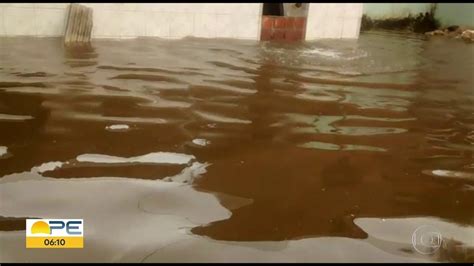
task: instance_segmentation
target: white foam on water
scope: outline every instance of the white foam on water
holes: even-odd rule
[[[317,48],[313,48],[310,50],[306,50],[302,53],[307,54],[314,54],[323,56],[327,57],[336,58],[341,58],[341,53],[334,50],[328,49]]]
[[[72,250],[54,249],[42,252],[24,248],[24,231],[0,231],[0,259],[4,261],[21,262],[25,261],[46,262],[163,262],[167,261],[196,262],[245,262],[249,261],[270,262],[308,261],[367,262],[384,262],[423,261],[412,257],[396,255],[384,251],[364,240],[336,237],[325,237],[286,241],[263,241],[249,242],[217,241],[189,234],[189,229],[215,221],[227,219],[232,215],[213,194],[196,191],[190,186],[174,182],[111,177],[60,179],[43,177],[36,173],[21,173],[3,177],[0,183],[0,193],[2,200],[0,207],[0,215],[6,217],[44,217],[79,218],[84,219],[85,237],[86,244],[83,249]],[[242,198],[241,202],[250,202]]]
[[[0,260],[5,261],[38,261],[48,262],[79,261],[88,262],[139,261],[159,247],[175,242],[186,237],[179,229],[197,226],[189,220],[201,220],[206,217],[219,220],[229,218],[229,213],[212,194],[195,191],[191,186],[184,186],[178,183],[155,180],[144,180],[108,177],[93,178],[57,179],[38,176],[39,178],[24,180],[16,174],[8,177],[15,182],[0,183],[0,193],[2,200],[0,215],[8,217],[38,217],[79,218],[84,219],[85,237],[85,248],[73,252],[54,250],[50,252],[36,252],[24,248],[24,231],[0,232]],[[162,203],[156,209],[147,203],[149,196],[157,196]],[[148,208],[143,210],[140,204],[144,204]]]
[[[297,262],[301,263],[316,262],[413,262],[422,262],[428,260],[421,258],[417,258],[393,254],[383,251],[364,240],[353,239],[340,237],[324,237],[285,241],[264,241],[242,242],[209,240],[201,237],[194,236],[190,236],[186,239],[163,247],[159,249],[154,253],[145,258],[142,262],[206,262],[210,263],[237,262],[253,263],[257,262],[261,263],[270,262],[278,263],[287,262]]]
[[[355,218],[354,223],[360,227],[371,237],[390,242],[403,244],[407,247],[412,247],[412,236],[416,229],[422,226],[429,226],[436,229],[442,236],[444,240],[453,239],[461,242],[470,247],[474,247],[474,226],[463,226],[445,221],[438,218],[430,217],[413,217],[409,218],[388,218],[384,219],[380,218]]]
[[[311,141],[297,146],[299,146],[299,147],[316,149],[325,150],[340,150],[349,151],[353,150],[358,151],[366,151],[383,152],[387,151],[386,149],[374,146],[362,145],[346,144],[340,145],[332,143],[325,142]]]
[[[44,163],[39,166],[34,167],[32,168],[32,172],[43,173],[48,171],[52,171],[63,166],[64,163],[59,161],[53,161],[55,162],[50,162]]]
[[[248,124],[253,123],[249,120],[245,120],[234,118],[226,117],[218,115],[205,112],[198,111],[194,111],[194,112],[203,118],[214,122],[229,123],[233,123]]]
[[[174,176],[164,178],[163,180],[166,181],[170,181],[182,183],[192,184],[195,179],[207,172],[206,168],[211,164],[206,163],[194,162],[191,166],[187,167],[180,173]]]
[[[445,178],[464,179],[474,180],[474,173],[465,172],[448,170],[437,169],[435,170],[424,170],[423,173],[433,176]]]
[[[4,114],[0,114],[0,120],[26,120],[33,119],[34,117],[27,115],[18,115]]]
[[[1,157],[8,153],[8,148],[5,146],[0,146],[0,157]]]
[[[50,94],[54,95],[63,93],[63,90],[60,88],[48,88],[28,87],[14,87],[12,88],[1,88],[1,90],[8,92],[15,92],[29,94]]]
[[[308,55],[314,55],[335,59],[349,61],[367,57],[368,55],[369,54],[365,51],[361,50],[354,50],[338,51],[333,49],[325,48],[315,48],[317,47],[309,49],[303,51],[303,54]],[[339,74],[355,75],[359,75],[360,73],[361,72],[349,71],[345,71],[343,72],[339,72]]]
[[[145,163],[168,164],[186,164],[196,158],[192,155],[185,154],[168,152],[155,152],[139,156],[131,157],[122,157],[114,156],[99,154],[83,154],[76,157],[76,160],[80,162],[101,163],[108,163],[112,164],[123,163]]]
[[[159,118],[134,117],[126,117],[108,116],[104,116],[95,114],[77,113],[66,113],[61,115],[63,116],[63,117],[71,119],[92,120],[99,121],[103,121],[123,123],[137,123],[158,124],[163,124],[167,122],[165,119]]]
[[[474,174],[472,173],[462,172],[458,171],[442,170],[434,170],[431,172],[435,175],[447,177],[451,177],[468,178],[474,178]]]
[[[114,125],[106,126],[106,129],[110,131],[124,131],[129,129],[130,127],[128,125],[124,124],[116,124]]]
[[[0,179],[0,193],[2,200],[0,207],[0,215],[5,217],[84,218],[85,238],[86,244],[84,248],[75,250],[51,249],[46,253],[24,248],[24,231],[0,231],[0,261],[24,262],[28,261],[43,262],[217,262],[381,262],[415,262],[430,261],[429,257],[420,258],[410,254],[394,254],[392,250],[384,250],[367,240],[353,239],[341,237],[320,237],[286,241],[254,241],[250,242],[218,241],[190,234],[189,230],[194,227],[229,218],[232,212],[222,206],[214,194],[196,191],[191,186],[176,182],[110,177],[62,179],[44,177],[34,172],[10,174]],[[195,176],[204,173],[207,164],[195,163],[180,174],[186,176],[191,171]],[[235,201],[237,208],[253,203],[251,199],[228,196],[226,201]],[[371,234],[372,225],[367,226],[360,225]],[[45,165],[54,166],[57,161]]]
[[[158,100],[146,103],[138,104],[140,106],[149,107],[168,108],[173,108],[171,107],[178,108],[188,108],[192,106],[192,104],[187,102],[179,101],[166,100],[166,99],[161,98]]]
[[[183,170],[180,174],[160,180],[148,180],[129,178],[105,177],[65,179],[44,177],[39,173],[60,168],[68,162],[49,162],[33,168],[30,172],[12,174],[0,178],[0,192],[2,203],[0,207],[0,215],[5,217],[76,218],[84,219],[85,237],[86,244],[84,248],[76,250],[52,249],[47,253],[24,248],[24,231],[0,231],[0,261],[24,262],[28,261],[43,262],[192,262],[309,262],[414,262],[427,261],[431,258],[420,258],[412,254],[395,253],[392,249],[385,250],[374,244],[371,238],[364,240],[339,237],[321,237],[287,241],[254,241],[250,242],[218,241],[204,237],[192,235],[189,230],[194,227],[230,218],[232,213],[220,203],[222,199],[233,209],[252,204],[252,200],[229,195],[220,195],[219,199],[215,194],[196,191],[189,184],[206,172],[209,163],[195,162]],[[108,163],[126,163],[131,162],[160,163],[167,162],[180,164],[187,163],[196,158],[191,155],[167,152],[157,152],[128,158],[96,154],[83,154],[76,158],[79,162]],[[460,240],[465,240],[470,237],[468,231],[452,227],[455,233],[465,234],[464,238],[455,237]],[[361,220],[363,229],[371,234],[373,225],[364,226],[365,220]]]
[[[353,60],[367,57],[368,55],[368,53],[366,51],[362,51],[360,54],[352,56],[346,56],[342,58],[345,60]]]
[[[176,182],[110,177],[60,179],[41,176],[38,172],[54,169],[60,166],[61,162],[45,163],[29,172],[11,174],[0,178],[0,193],[2,201],[0,205],[0,216],[11,217],[37,217],[48,218],[55,217],[84,219],[85,237],[86,244],[84,248],[73,252],[66,250],[51,250],[51,252],[36,252],[24,248],[24,231],[0,231],[0,261],[10,261],[63,262],[67,261],[96,262],[139,262],[159,248],[189,238],[186,228],[190,228],[217,220],[229,219],[231,213],[221,205],[215,195],[194,190],[191,186]],[[207,165],[196,162],[171,179],[182,180],[205,173]],[[236,198],[240,203],[245,199]]]
[[[210,142],[208,140],[204,139],[193,139],[192,142],[193,143],[200,146],[205,146],[209,144]]]

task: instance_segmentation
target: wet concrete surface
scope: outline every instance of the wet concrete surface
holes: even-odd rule
[[[242,41],[189,39],[179,40],[138,39],[134,40],[95,40],[91,47],[64,47],[58,38],[0,38],[0,233],[0,260],[6,261],[384,261],[472,261],[474,244],[474,46],[452,40],[426,40],[416,35],[376,32],[366,32],[357,40],[332,40],[295,44],[277,44]],[[84,250],[28,250],[24,248],[24,232],[18,221],[27,217],[56,218],[85,218],[85,246]],[[437,226],[443,235],[461,243],[462,250],[444,247],[432,256],[417,254],[411,243],[411,235],[416,228],[428,224]]]

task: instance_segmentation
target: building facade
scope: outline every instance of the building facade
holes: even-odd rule
[[[83,5],[93,8],[93,38],[116,38],[157,37],[169,39],[177,39],[189,36],[204,38],[231,38],[249,40],[260,40],[262,35],[263,15],[264,3],[163,3],[143,3],[139,4],[119,3],[84,3]],[[355,3],[340,4],[326,3],[296,4],[284,4],[287,12],[283,15],[305,18],[304,39],[311,40],[322,38],[358,38],[363,8],[363,4]],[[68,3],[52,3],[48,4],[36,3],[1,3],[0,8],[0,36],[64,36],[68,7]]]

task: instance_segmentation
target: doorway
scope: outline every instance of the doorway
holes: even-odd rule
[[[263,6],[263,16],[284,16],[284,7],[283,3],[264,3]]]
[[[260,41],[281,41],[294,42],[303,41],[305,38],[308,3],[264,3],[262,11],[262,20]]]

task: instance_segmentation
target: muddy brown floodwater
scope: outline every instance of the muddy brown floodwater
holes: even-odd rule
[[[474,261],[474,46],[456,40],[440,39],[425,40],[417,35],[370,31],[361,35],[359,40],[329,40],[298,44],[261,43],[248,41],[188,39],[178,40],[95,40],[91,47],[64,48],[59,38],[0,38],[0,261],[332,261]],[[83,218],[85,225],[85,248],[80,250],[25,250],[24,219],[33,218]],[[423,224],[433,226],[443,235],[443,243],[431,256],[418,253],[412,243],[412,233]]]

